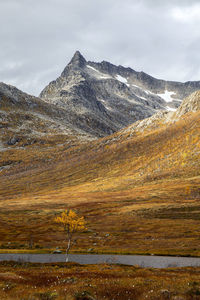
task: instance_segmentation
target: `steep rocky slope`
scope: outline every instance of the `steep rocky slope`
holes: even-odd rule
[[[138,121],[125,128],[120,131],[120,135],[124,135],[123,134],[127,135],[129,133],[131,137],[133,134],[140,133],[144,133],[145,131],[150,132],[153,130],[158,129],[164,126],[169,126],[172,124],[185,117],[186,114],[196,112],[200,110],[200,91],[196,91],[182,101],[181,105],[173,112],[161,111],[155,114],[149,118],[143,119],[145,120]]]
[[[84,131],[80,128],[76,127],[75,122],[76,116],[69,114],[63,109],[51,104],[45,102],[38,98],[29,95],[12,86],[0,83],[0,150],[5,150],[11,147],[23,147],[35,144],[41,145],[51,140],[60,141],[60,143],[68,141],[68,142],[89,140],[94,137]]]
[[[193,93],[185,99],[184,100],[181,105],[177,110],[175,113],[174,117],[176,118],[180,118],[183,115],[189,112],[195,112],[199,110],[200,110],[200,91],[197,91]]]

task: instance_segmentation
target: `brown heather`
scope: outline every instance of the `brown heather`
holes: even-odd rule
[[[1,171],[0,184],[0,237],[2,252],[9,248],[28,248],[30,239],[33,241],[33,247],[47,249],[59,246],[65,248],[66,244],[63,233],[59,231],[53,221],[55,214],[60,213],[63,209],[70,208],[74,209],[86,218],[87,226],[90,230],[78,236],[75,249],[79,251],[87,251],[90,247],[96,252],[143,253],[191,255],[200,255],[199,237],[200,233],[200,142],[200,112],[185,114],[179,121],[167,126],[163,124],[154,129],[132,134],[131,131],[122,131],[106,138],[78,145],[73,136],[47,135],[44,143],[37,143],[21,148],[11,147],[8,151],[1,152],[0,166],[8,165],[11,167]]]
[[[199,299],[200,291],[200,268],[182,268],[170,268],[165,270],[153,269],[142,269],[136,266],[110,265],[89,265],[85,266],[71,263],[64,264],[35,264],[25,263],[21,264],[12,262],[0,263],[0,299],[19,300],[25,299],[42,300],[103,300],[101,299],[109,300],[113,299],[118,300],[142,300],[146,299],[153,300],[163,300],[167,299],[182,300],[188,300]]]

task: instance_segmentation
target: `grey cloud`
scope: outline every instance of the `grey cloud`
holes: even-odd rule
[[[173,6],[178,5],[179,7],[182,6],[191,6],[189,5],[199,3],[199,0],[170,0],[166,1],[160,0],[140,0],[137,2],[144,3],[149,6],[154,7],[154,8],[159,6],[160,7]]]
[[[1,16],[0,21],[0,38],[1,42],[0,55],[0,80],[12,84],[30,93],[37,95],[44,86],[59,75],[76,50],[80,50],[87,59],[96,61],[107,60],[113,63],[129,66],[137,70],[142,70],[156,77],[167,79],[183,81],[200,79],[199,57],[200,35],[198,31],[200,21],[194,20],[189,23],[180,22],[173,17],[172,12],[174,8],[182,8],[198,5],[199,1],[176,0],[172,1],[146,0],[84,0],[1,0],[0,5]]]

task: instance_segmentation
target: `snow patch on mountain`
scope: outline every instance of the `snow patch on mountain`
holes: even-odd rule
[[[165,100],[167,102],[173,102],[171,101],[176,100],[170,96],[177,94],[175,92],[171,92],[167,90],[165,90],[165,93],[161,94],[156,94]]]
[[[115,78],[119,81],[127,85],[128,87],[129,85],[126,78],[119,75],[116,75]]]

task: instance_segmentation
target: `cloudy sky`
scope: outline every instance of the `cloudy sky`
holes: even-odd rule
[[[0,81],[12,84],[23,90],[37,96],[49,81],[56,79],[73,55],[76,50],[80,51],[87,60],[98,61],[106,60],[118,65],[129,66],[138,71],[142,71],[159,78],[181,81],[200,80],[200,0],[194,0],[61,0],[0,0],[0,10],[1,14],[0,23]]]

